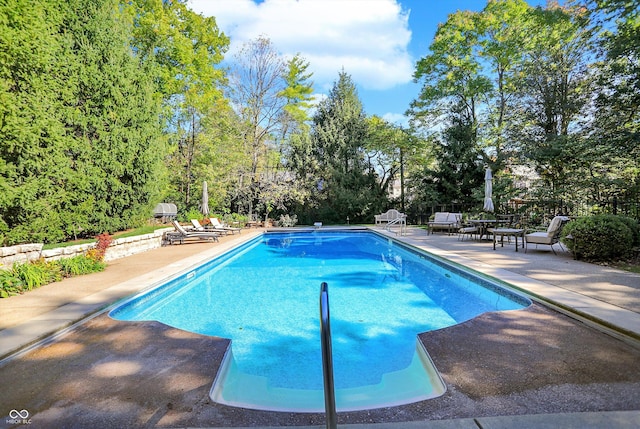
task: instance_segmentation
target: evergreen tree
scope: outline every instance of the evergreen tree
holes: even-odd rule
[[[593,8],[591,15],[598,36],[601,59],[594,66],[595,81],[592,111],[589,116],[590,120],[584,130],[584,151],[580,161],[584,173],[577,176],[584,178],[583,187],[590,189],[589,195],[594,201],[609,200],[614,197],[637,201],[640,195],[640,108],[640,26],[640,0],[592,0],[588,2]]]
[[[18,0],[0,6],[1,46],[0,98],[2,102],[0,185],[6,192],[0,202],[0,214],[7,244],[29,241],[57,241],[78,235],[93,235],[105,231],[112,231],[136,224],[148,217],[158,193],[158,173],[162,172],[163,145],[158,133],[158,104],[154,94],[154,86],[142,63],[133,55],[129,46],[131,28],[115,0],[100,0],[59,2],[44,0],[36,3]]]
[[[70,38],[62,57],[74,60],[68,67],[67,83],[72,83],[75,89],[72,98],[66,100],[68,116],[64,118],[67,131],[75,137],[75,152],[70,152],[80,171],[88,180],[85,199],[93,201],[86,228],[93,232],[114,231],[137,225],[148,217],[158,197],[165,149],[159,125],[159,101],[155,96],[155,87],[146,65],[133,55],[129,45],[132,34],[131,26],[120,12],[114,0],[75,0],[68,2],[69,10],[65,31]]]
[[[469,204],[475,202],[475,196],[474,191],[481,189],[484,182],[482,156],[480,148],[474,144],[473,136],[475,133],[472,124],[464,120],[464,117],[452,115],[449,125],[442,134],[442,140],[436,152],[439,160],[438,167],[435,174],[435,187],[438,193],[443,198],[439,203],[458,203]]]
[[[278,95],[286,100],[281,118],[282,127],[281,135],[285,138],[288,133],[294,133],[307,126],[308,116],[308,111],[311,107],[311,98],[313,91],[313,83],[309,80],[312,76],[312,73],[307,71],[309,64],[298,53],[286,63],[284,76],[283,76],[286,86]]]
[[[65,185],[72,171],[66,157],[64,148],[70,144],[62,125],[56,117],[61,107],[60,98],[69,95],[71,91],[60,77],[65,71],[57,59],[64,46],[58,31],[64,19],[64,14],[56,1],[31,2],[27,0],[0,3],[0,200],[0,233],[4,234],[1,241],[6,245],[29,241],[42,241],[49,237],[57,239],[65,238],[65,204],[70,200],[65,191]]]
[[[371,170],[365,160],[365,147],[368,135],[368,124],[354,84],[349,76],[343,71],[327,97],[319,106],[313,120],[313,154],[318,167],[316,175],[318,179],[315,194],[317,206],[316,216],[323,221],[344,223],[348,219],[359,222],[369,221],[374,211],[381,206],[375,172]]]

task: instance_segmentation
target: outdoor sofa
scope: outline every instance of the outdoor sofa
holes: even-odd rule
[[[435,231],[446,231],[450,234],[455,231],[457,231],[461,228],[462,224],[462,213],[440,212],[436,212],[433,221],[428,221],[428,234],[431,234]]]

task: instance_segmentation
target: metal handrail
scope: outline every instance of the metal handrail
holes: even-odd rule
[[[387,223],[386,227],[387,231],[391,232],[391,228],[393,225],[400,224],[400,230],[399,235],[404,235],[406,228],[406,218],[407,217],[403,216],[395,219]]]
[[[328,286],[326,282],[322,282],[320,294],[320,315],[321,335],[322,357],[323,368],[326,424],[327,429],[337,429],[337,418],[335,400],[331,340]]]

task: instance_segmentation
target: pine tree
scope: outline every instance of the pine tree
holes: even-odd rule
[[[165,152],[158,125],[159,105],[154,94],[154,84],[140,60],[136,58],[130,48],[131,28],[115,0],[72,0],[64,3],[51,0],[38,2],[17,1],[1,10],[10,19],[4,20],[2,46],[8,54],[0,57],[2,71],[0,97],[3,101],[2,152],[2,188],[11,189],[0,202],[0,212],[6,232],[5,243],[36,241],[54,242],[79,235],[93,235],[134,225],[148,216],[158,193],[158,175],[162,170],[162,159]]]
[[[313,120],[313,155],[317,163],[318,169],[315,175],[318,179],[316,193],[317,214],[323,221],[345,223],[347,218],[353,221],[366,221],[372,216],[373,210],[378,208],[380,196],[378,192],[375,173],[365,161],[364,150],[367,139],[368,126],[361,102],[358,97],[356,88],[349,75],[342,71],[326,99],[321,103]]]

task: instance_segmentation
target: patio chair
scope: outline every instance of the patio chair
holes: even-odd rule
[[[182,244],[185,240],[190,239],[210,240],[214,241],[218,241],[219,233],[214,231],[207,231],[187,230],[175,220],[173,220],[172,223],[175,229],[175,231],[165,233],[165,240],[172,244],[177,241]]]
[[[220,219],[213,217],[215,218],[210,218],[211,226],[212,226],[214,230],[223,232],[226,234],[230,234],[239,233],[241,232],[241,228],[233,227],[226,225],[222,224],[219,220]]]
[[[549,245],[554,254],[556,254],[555,250],[553,247],[554,244],[559,244],[561,247],[560,239],[560,235],[564,226],[569,220],[569,218],[565,216],[555,216],[552,220],[546,231],[535,232],[523,235],[526,243],[525,252],[526,253],[530,243],[538,245],[540,244],[545,245]]]
[[[465,235],[469,235],[471,239],[475,234],[476,238],[480,232],[478,228],[472,224],[463,224],[463,225],[458,231],[458,237],[459,241],[464,241],[464,237]]]

